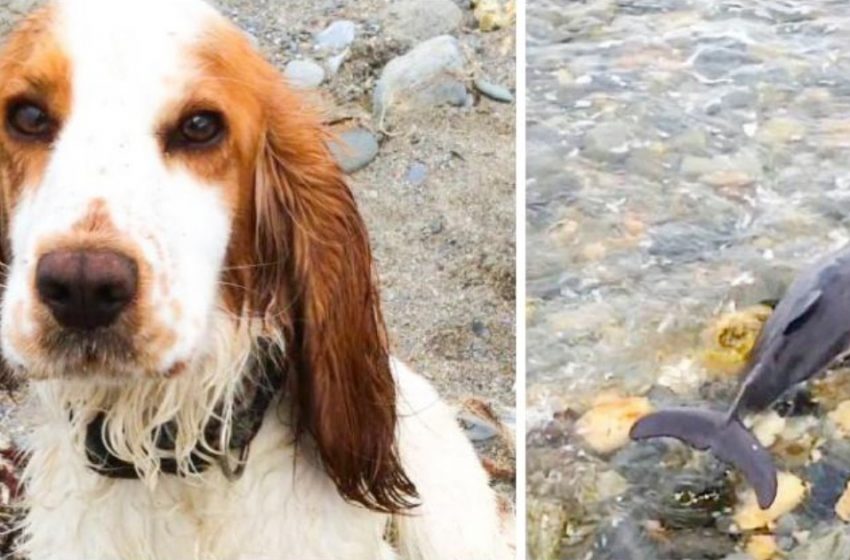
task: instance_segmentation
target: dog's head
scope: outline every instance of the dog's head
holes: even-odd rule
[[[257,54],[246,37],[200,0],[153,0],[135,3],[106,0],[59,0],[28,18],[11,36],[0,56],[0,163],[2,250],[5,288],[2,297],[2,351],[8,364],[33,379],[67,378],[113,384],[140,377],[164,378],[191,375],[192,368],[209,350],[213,322],[224,316],[235,322],[260,322],[264,332],[282,340],[288,368],[287,382],[299,430],[314,437],[324,464],[344,496],[378,509],[397,510],[413,492],[394,451],[395,391],[374,283],[368,239],[350,191],[327,149],[327,134],[302,94],[290,89],[272,66]]]

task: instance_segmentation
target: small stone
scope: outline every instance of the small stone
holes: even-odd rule
[[[293,60],[287,64],[284,71],[284,75],[291,85],[297,88],[308,89],[315,88],[322,84],[325,78],[325,70],[318,64],[309,60]]]
[[[478,91],[487,97],[498,102],[511,103],[514,101],[514,96],[506,87],[477,78],[474,81],[474,85]]]
[[[706,366],[724,373],[737,373],[738,369],[746,362],[762,328],[772,312],[771,308],[763,305],[758,305],[722,315],[713,321],[703,335],[706,342],[706,348],[703,353],[703,361]]]
[[[582,253],[585,259],[589,261],[597,261],[603,259],[607,253],[607,249],[604,243],[600,242],[594,242],[584,246]]]
[[[724,77],[731,71],[758,62],[758,59],[754,57],[748,52],[747,45],[742,42],[732,41],[724,46],[712,46],[701,49],[693,60],[694,69],[700,74],[706,78],[713,80]]]
[[[459,28],[463,19],[463,13],[457,5],[450,0],[429,0],[425,2],[418,0],[400,0],[389,4],[383,15],[386,33],[389,37],[404,43],[413,44],[441,35],[447,35],[455,33]]]
[[[756,139],[764,143],[778,145],[801,140],[804,136],[806,132],[806,128],[801,122],[787,118],[773,118],[762,124],[756,134]]]
[[[704,154],[707,150],[708,144],[705,132],[699,129],[693,128],[685,131],[679,134],[672,139],[670,143],[673,148],[686,153],[697,154]]]
[[[777,440],[779,436],[783,431],[786,425],[786,419],[773,410],[758,414],[755,418],[751,430],[759,442],[766,448],[770,448]]]
[[[423,42],[407,53],[390,61],[384,69],[373,94],[373,112],[380,126],[391,106],[397,106],[418,109],[448,104],[461,107],[467,102],[467,90],[464,80],[466,61],[462,53],[458,41],[453,37],[445,35]]]
[[[835,511],[837,516],[844,522],[850,522],[850,482],[848,482],[847,486],[835,505]]]
[[[630,151],[630,142],[633,131],[632,126],[625,122],[619,121],[600,123],[585,134],[583,144],[585,154],[592,159],[609,162],[616,162],[624,160]]]
[[[627,397],[625,398],[607,398],[599,402],[582,416],[576,423],[576,432],[586,443],[594,451],[601,454],[609,454],[629,443],[629,433],[632,427],[638,420],[652,411],[652,406],[646,397]]]
[[[753,560],[770,560],[776,556],[779,550],[775,539],[773,535],[754,535],[748,540],[745,551],[751,556]]]
[[[355,40],[357,32],[357,26],[353,21],[345,20],[340,20],[334,22],[315,36],[315,43],[318,48],[328,51],[337,53],[342,51],[349,47]]]
[[[692,394],[698,389],[702,381],[701,369],[694,360],[688,358],[684,358],[675,364],[667,364],[662,367],[657,381],[657,385],[668,388],[676,394],[681,396]]]
[[[481,442],[490,440],[499,435],[499,431],[497,427],[476,415],[463,411],[458,416],[458,420],[468,439],[473,442]]]
[[[700,177],[700,181],[708,185],[719,188],[729,188],[736,189],[746,187],[751,185],[755,182],[755,178],[744,172],[735,170],[719,170]]]
[[[344,172],[350,174],[363,169],[376,158],[379,152],[378,141],[370,131],[362,128],[355,128],[341,133],[337,140],[330,142],[329,147],[336,160]]]
[[[850,558],[850,534],[845,527],[840,525],[829,528],[825,531],[820,531],[814,535],[806,534],[802,530],[794,535],[802,546],[793,551],[793,560],[833,560]]]
[[[480,319],[475,319],[472,323],[471,327],[474,334],[479,337],[486,337],[490,335],[490,331],[485,322]]]
[[[603,501],[617,497],[623,494],[628,488],[628,483],[626,479],[613,470],[602,472],[597,478],[596,485],[598,495],[597,497],[599,501]]]
[[[788,472],[779,472],[778,477],[778,487],[775,501],[767,510],[763,510],[759,507],[755,493],[752,489],[747,490],[744,498],[737,508],[733,518],[739,529],[746,531],[767,527],[774,523],[778,518],[792,511],[801,503],[807,492],[806,486],[801,479]]]
[[[428,168],[426,164],[420,161],[416,161],[411,164],[408,170],[406,177],[406,181],[413,186],[420,186],[425,182],[428,176]]]
[[[574,76],[569,69],[565,68],[561,68],[555,72],[555,76],[560,86],[567,86],[573,84],[575,80]]]
[[[836,428],[837,434],[844,438],[850,437],[850,400],[840,402],[835,409],[828,414],[828,418],[832,421]]]
[[[761,163],[756,153],[750,150],[743,150],[733,155],[720,155],[713,158],[708,158],[691,155],[684,156],[680,165],[680,173],[686,177],[693,178],[711,177],[713,173],[733,171],[742,175],[746,174],[751,177],[758,177],[761,171]],[[719,180],[730,180],[734,176],[728,175],[724,179],[723,175],[716,175]]]
[[[474,14],[481,30],[487,32],[507,27],[511,25],[514,19],[516,7],[514,0],[476,0],[475,5]]]
[[[656,180],[662,178],[665,173],[664,158],[665,152],[662,146],[655,145],[637,148],[631,151],[626,161],[626,168],[633,173]]]

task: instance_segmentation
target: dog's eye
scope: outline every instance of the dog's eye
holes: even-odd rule
[[[52,140],[55,130],[55,122],[43,108],[33,102],[19,102],[10,106],[7,113],[7,124],[10,131],[16,136],[25,140],[47,142]]]
[[[202,111],[190,115],[182,120],[175,131],[170,142],[172,148],[205,148],[216,144],[223,136],[225,127],[223,117],[218,113],[211,111]]]

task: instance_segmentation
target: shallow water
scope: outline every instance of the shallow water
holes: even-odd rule
[[[648,396],[657,404],[672,400],[657,384],[662,372],[681,371],[702,381],[674,397],[682,402],[722,403],[735,386],[733,377],[715,385],[706,381],[699,358],[706,328],[720,313],[779,298],[797,269],[850,240],[850,5],[843,1],[588,0],[528,0],[528,285],[529,474],[534,535],[532,549],[537,558],[719,558],[740,552],[746,540],[723,527],[726,499],[707,509],[708,518],[663,528],[675,545],[661,546],[647,534],[645,521],[664,517],[681,504],[664,504],[663,478],[646,476],[670,448],[660,445],[628,446],[610,457],[588,453],[570,432],[570,424],[601,392]],[[814,496],[804,514],[785,516],[816,537],[843,524],[830,515],[818,518],[809,512]],[[674,447],[688,461],[702,461],[696,472],[702,486],[719,472],[728,478],[722,465]],[[582,497],[580,485],[598,488],[603,473],[616,473],[615,495]],[[809,557],[799,540],[778,541],[794,557]],[[694,508],[683,508],[684,517],[694,518]],[[639,488],[652,488],[651,496],[640,496]]]

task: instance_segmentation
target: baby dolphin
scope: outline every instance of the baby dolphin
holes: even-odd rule
[[[846,246],[797,276],[763,327],[744,370],[744,380],[731,408],[726,413],[692,408],[674,408],[658,411],[639,420],[631,429],[630,436],[634,441],[662,437],[676,438],[700,450],[710,450],[719,458],[740,470],[755,491],[759,506],[765,510],[774,502],[777,490],[777,472],[770,454],[741,422],[741,416],[766,408],[789,388],[821,372],[850,346],[850,246]]]

